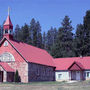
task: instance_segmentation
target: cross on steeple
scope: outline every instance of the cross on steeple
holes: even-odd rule
[[[10,15],[10,7],[8,7],[8,15]]]

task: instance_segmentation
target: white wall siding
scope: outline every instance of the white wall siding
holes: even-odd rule
[[[65,81],[69,80],[69,71],[56,71],[55,74],[56,81],[64,81],[65,79]]]

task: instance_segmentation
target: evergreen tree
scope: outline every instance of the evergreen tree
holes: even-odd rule
[[[42,40],[41,27],[39,21],[36,23],[37,36],[37,47],[42,48]]]
[[[53,31],[52,35],[53,41],[53,46],[56,42],[58,33],[56,28],[54,28]]]
[[[14,39],[20,41],[22,41],[22,33],[20,28],[18,24],[17,24],[14,31]]]
[[[43,49],[46,49],[46,33],[44,31],[42,39]]]
[[[36,26],[33,32],[33,45],[36,46],[37,46],[37,31]]]
[[[50,52],[52,43],[51,40],[52,40],[50,30],[48,30],[46,38],[47,39],[46,43],[46,47],[48,51],[49,52]]]
[[[3,37],[3,28],[4,27],[0,26],[0,41]]]
[[[26,23],[22,28],[22,38],[23,42],[28,43],[29,31],[29,27]]]
[[[34,29],[35,31],[36,22],[34,18],[33,17],[30,23],[29,35],[31,36],[32,46],[34,42],[33,40],[34,36],[33,35]]]
[[[72,45],[73,41],[73,32],[72,34],[73,27],[71,26],[71,22],[69,17],[67,16],[66,15],[62,22],[61,25],[62,23],[62,27],[60,27],[58,31],[58,35],[56,44],[52,47],[52,51],[51,54],[55,57],[71,57],[75,55],[73,51],[73,43]]]
[[[39,21],[36,22],[34,18],[33,18],[30,23],[30,32],[31,36],[32,44],[33,45],[37,47],[42,48],[42,40],[41,27]]]
[[[84,45],[85,43],[85,37],[84,26],[82,24],[78,24],[77,26],[76,33],[74,41],[74,47],[73,45],[75,52],[76,56],[80,56],[85,54],[86,53]]]
[[[0,24],[0,41],[3,37],[3,26],[5,22],[5,20],[1,26]]]
[[[20,82],[20,77],[18,73],[18,71],[17,69],[15,74],[14,81],[16,82]]]
[[[85,56],[89,55],[90,57],[90,11],[89,9],[86,13],[85,17],[84,18],[84,31],[85,37],[84,41],[85,39],[84,44],[84,50],[85,50],[83,54]]]
[[[47,48],[49,52],[51,52],[51,48],[56,42],[57,35],[57,31],[56,28],[51,27],[49,31],[48,29],[47,35],[46,39],[47,37],[47,42],[46,45],[47,43]]]
[[[30,30],[32,42],[32,45],[37,46],[37,33],[36,26],[36,22],[34,18],[33,18],[30,23]]]

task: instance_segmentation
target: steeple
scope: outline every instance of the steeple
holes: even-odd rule
[[[13,35],[13,25],[10,18],[10,8],[8,8],[8,15],[6,20],[3,26],[4,29],[3,32],[4,37],[6,37],[10,39],[14,38],[13,37],[12,33]]]

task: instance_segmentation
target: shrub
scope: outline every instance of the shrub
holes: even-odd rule
[[[18,70],[16,70],[14,81],[16,82],[20,82],[20,77],[18,73]]]

